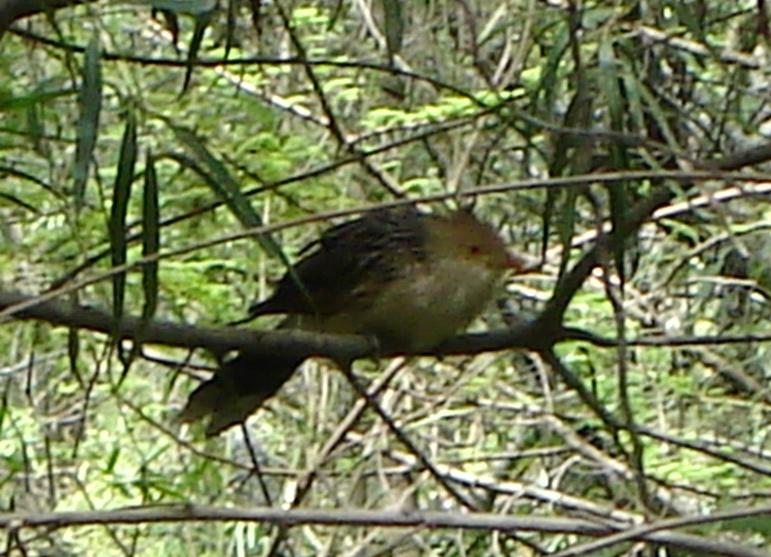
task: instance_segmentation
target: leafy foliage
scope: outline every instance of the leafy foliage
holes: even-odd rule
[[[32,513],[188,502],[218,505],[458,511],[448,483],[469,496],[479,510],[503,515],[596,516],[622,527],[641,517],[680,517],[768,503],[771,484],[768,378],[771,258],[767,129],[768,107],[764,69],[769,29],[764,3],[702,1],[536,2],[524,0],[447,2],[230,2],[77,3],[17,21],[0,39],[0,265],[4,289],[40,293],[59,288],[58,299],[153,318],[216,326],[238,319],[337,211],[372,207],[402,197],[430,199],[432,211],[469,202],[517,248],[545,261],[541,272],[509,280],[499,302],[475,328],[500,328],[536,316],[603,229],[622,231],[641,202],[663,187],[671,197],[642,226],[605,249],[599,266],[572,298],[562,321],[591,334],[557,345],[558,361],[622,427],[610,422],[557,374],[546,353],[508,351],[471,356],[357,363],[356,373],[373,383],[395,374],[375,398],[399,428],[446,479],[438,482],[327,361],[310,361],[246,428],[209,441],[174,417],[201,375],[217,364],[210,354],[150,345],[132,347],[133,366],[125,367],[128,344],[92,333],[3,317],[0,496],[8,509]],[[199,521],[122,526],[111,524],[9,535],[8,551],[142,555],[305,554],[544,555],[577,544],[576,534],[541,531],[502,533],[310,526],[283,531],[263,523]],[[717,521],[688,532],[758,549],[770,544],[766,518]],[[631,555],[635,545],[626,541],[618,551]]]

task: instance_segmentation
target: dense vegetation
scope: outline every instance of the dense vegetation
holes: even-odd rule
[[[0,414],[0,498],[7,512],[5,554],[36,555],[612,555],[764,555],[771,543],[771,353],[771,208],[768,71],[770,25],[765,2],[676,1],[552,2],[533,0],[341,1],[25,2],[6,0],[0,2],[0,286],[2,404]],[[420,201],[427,211],[466,206],[497,227],[510,246],[544,262],[539,271],[510,279],[474,330],[494,334],[459,338],[455,356],[359,359],[354,372],[374,393],[366,404],[328,359],[312,359],[247,425],[211,440],[174,418],[189,393],[216,363],[212,352],[240,334],[215,329],[242,317],[250,301],[263,296],[301,249],[329,224],[398,200]],[[610,537],[646,520],[662,529]],[[270,328],[268,318],[247,327]],[[124,316],[139,317],[128,331]]]

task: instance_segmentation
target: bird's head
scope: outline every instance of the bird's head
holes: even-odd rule
[[[501,238],[491,226],[478,220],[469,211],[457,211],[448,216],[432,218],[428,226],[428,240],[430,248],[443,257],[456,258],[477,266],[481,266],[489,270],[501,273],[510,269],[516,272],[523,272],[532,266],[525,258],[509,251]]]

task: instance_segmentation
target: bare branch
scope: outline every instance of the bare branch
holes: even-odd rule
[[[16,318],[43,321],[51,324],[89,330],[124,339],[184,348],[205,348],[217,354],[223,354],[231,350],[247,349],[251,352],[290,352],[302,357],[325,356],[339,362],[348,362],[371,356],[393,357],[410,353],[398,346],[390,347],[377,346],[366,337],[355,335],[336,335],[296,331],[258,331],[246,329],[201,327],[165,321],[155,321],[147,323],[136,317],[125,317],[115,326],[113,317],[109,312],[91,307],[67,305],[56,301],[36,301],[36,297],[16,292],[0,291],[0,311],[22,303],[26,306],[12,314]],[[507,329],[492,332],[461,335],[426,354],[443,355],[470,354],[514,348],[535,348],[543,346],[545,340],[548,344],[570,337],[570,330],[560,329],[545,339],[539,323],[534,322]]]
[[[394,527],[444,528],[514,532],[523,531],[565,533],[594,536],[607,536],[621,531],[628,538],[696,551],[703,555],[719,555],[737,557],[768,557],[764,551],[728,542],[706,539],[698,536],[668,531],[652,531],[655,527],[639,527],[615,523],[602,523],[582,519],[535,516],[500,515],[491,513],[456,513],[435,511],[417,512],[389,511],[374,511],[366,509],[300,509],[284,510],[276,508],[229,508],[193,505],[172,505],[158,507],[128,508],[104,511],[81,511],[38,513],[10,513],[0,516],[0,526],[13,531],[30,527],[51,527],[56,528],[102,524],[139,524],[173,522],[216,521],[242,521],[294,526],[307,524]],[[738,516],[762,516],[771,513],[771,507],[761,507],[753,509],[742,509]],[[735,517],[728,513],[715,514],[715,520],[724,520]],[[711,517],[698,517],[699,522],[709,522]]]

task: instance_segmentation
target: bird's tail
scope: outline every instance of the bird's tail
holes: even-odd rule
[[[232,426],[242,422],[255,411],[285,383],[304,359],[295,356],[258,353],[241,352],[235,357],[225,362],[212,378],[204,382],[193,391],[178,418],[184,422],[190,422],[212,415],[206,430],[206,436],[214,436]]]

